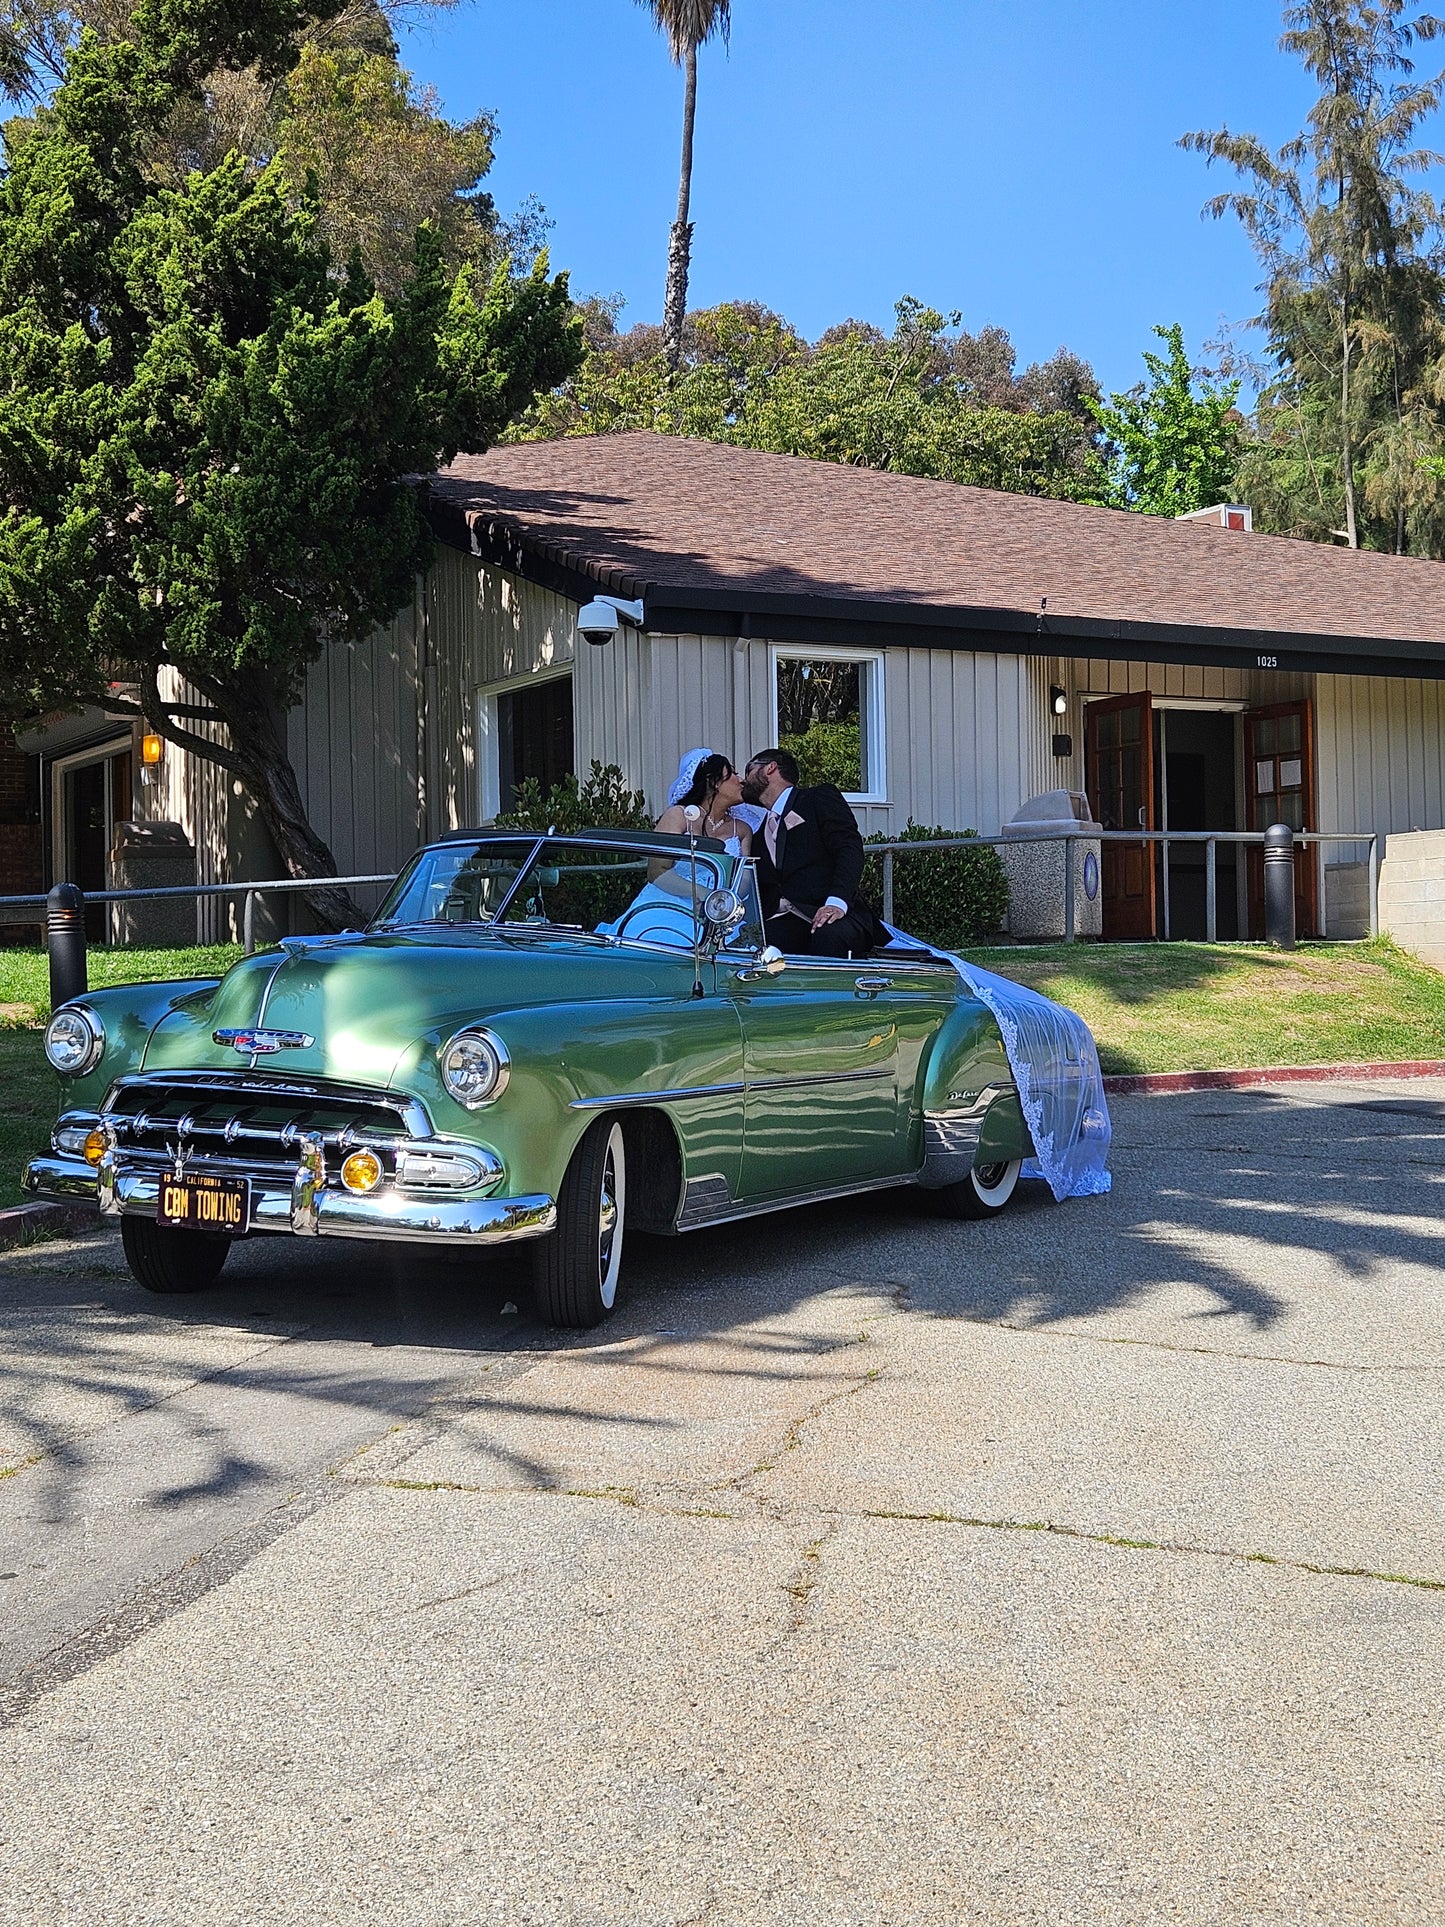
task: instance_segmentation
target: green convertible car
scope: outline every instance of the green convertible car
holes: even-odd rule
[[[921,1185],[953,1216],[986,1216],[1007,1204],[1031,1147],[997,1024],[945,960],[898,944],[859,962],[784,956],[764,944],[753,869],[719,844],[650,832],[599,831],[567,836],[472,830],[420,850],[362,933],[294,939],[238,962],[223,979],[143,984],[90,992],[55,1011],[45,1041],[64,1094],[50,1153],[27,1166],[25,1187],[38,1196],[97,1199],[102,1217],[118,1218],[132,1274],[154,1292],[196,1291],[216,1278],[236,1237],[278,1234],[476,1246],[533,1239],[539,1312],[557,1326],[590,1327],[614,1307],[626,1230],[680,1233],[787,1206],[891,1186]]]

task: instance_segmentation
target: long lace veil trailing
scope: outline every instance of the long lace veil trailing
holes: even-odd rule
[[[1075,1013],[1032,990],[977,967],[959,955],[925,944],[886,925],[895,939],[931,953],[951,963],[970,992],[982,1001],[997,1021],[1035,1151],[1023,1175],[1044,1177],[1057,1200],[1108,1192],[1112,1181],[1107,1162],[1111,1138],[1111,1126],[1096,1047],[1088,1025]]]

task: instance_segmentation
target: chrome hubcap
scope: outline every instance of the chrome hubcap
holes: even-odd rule
[[[599,1216],[599,1257],[602,1270],[606,1271],[610,1263],[618,1215],[615,1193],[615,1174],[613,1158],[609,1152],[605,1165],[602,1182]]]

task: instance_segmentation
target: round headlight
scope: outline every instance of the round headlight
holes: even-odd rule
[[[104,1034],[100,1021],[90,1009],[81,1005],[68,1005],[57,1011],[51,1019],[45,1034],[44,1047],[48,1061],[61,1075],[76,1076],[85,1074],[97,1063],[104,1047]]]
[[[451,1096],[467,1108],[476,1108],[495,1099],[505,1089],[510,1070],[510,1062],[504,1045],[489,1032],[468,1029],[458,1034],[444,1046],[440,1055],[440,1068],[443,1084]]]

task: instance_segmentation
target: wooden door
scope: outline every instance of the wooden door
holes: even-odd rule
[[[1086,785],[1093,816],[1106,829],[1155,828],[1152,700],[1148,691],[1087,704],[1085,717]],[[1103,935],[1106,940],[1144,940],[1157,935],[1154,846],[1143,842],[1137,845],[1104,841],[1101,856]]]
[[[1262,831],[1277,823],[1285,823],[1295,830],[1315,830],[1315,765],[1311,701],[1305,700],[1259,707],[1245,712],[1245,765],[1248,829]],[[1298,936],[1315,936],[1318,927],[1316,845],[1299,845],[1295,853],[1295,897],[1296,929]],[[1254,936],[1264,935],[1263,853],[1258,847],[1249,849],[1250,929]]]

